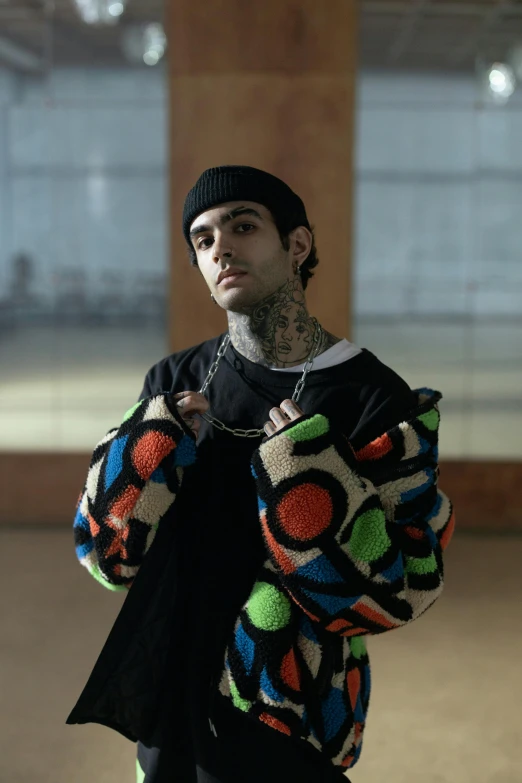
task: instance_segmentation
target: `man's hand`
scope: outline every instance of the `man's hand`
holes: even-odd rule
[[[290,422],[296,421],[300,418],[305,415],[295,402],[287,398],[281,403],[279,408],[272,408],[269,414],[271,421],[264,423],[264,430],[269,437],[285,427]]]
[[[173,399],[176,401],[176,405],[185,423],[195,435],[197,440],[200,427],[201,419],[197,416],[209,410],[209,402],[203,395],[198,392],[188,391],[184,391],[173,395]]]

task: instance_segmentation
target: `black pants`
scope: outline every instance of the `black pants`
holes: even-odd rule
[[[203,769],[187,756],[178,756],[168,771],[160,760],[160,751],[156,748],[149,749],[139,744],[138,755],[138,760],[142,769],[146,771],[143,783],[159,783],[160,780],[171,783],[238,783],[237,768],[232,779],[225,775],[218,778]],[[260,769],[252,769],[243,780],[242,783],[272,783],[274,778],[273,773],[260,778]],[[320,770],[315,773],[308,769],[306,781],[310,783],[324,783],[324,778]],[[299,783],[304,779],[295,775],[296,771],[292,770],[291,774],[286,781],[299,780]],[[347,777],[339,775],[336,779],[341,783],[350,783]],[[314,778],[309,778],[311,773]]]
[[[157,736],[156,746],[147,747],[138,742],[138,760],[145,776],[143,783],[288,783],[293,780],[302,783],[351,783],[347,777],[317,750],[304,741],[298,744],[273,729],[262,725],[248,718],[226,701],[222,699],[215,717],[217,737],[212,733],[207,720],[190,725],[163,728]]]

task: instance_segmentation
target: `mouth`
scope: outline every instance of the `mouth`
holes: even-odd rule
[[[235,273],[228,274],[221,279],[218,283],[219,286],[224,286],[228,284],[232,284],[247,274],[243,272],[233,272]]]
[[[288,344],[284,343],[280,343],[278,346],[278,349],[280,353],[289,353],[291,350],[290,346]]]

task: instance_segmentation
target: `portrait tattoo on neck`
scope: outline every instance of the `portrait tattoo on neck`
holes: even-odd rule
[[[274,293],[258,304],[248,314],[229,313],[229,330],[233,344],[237,351],[250,360],[267,367],[287,367],[305,362],[312,349],[316,327],[314,320],[308,313],[303,290],[299,279],[289,280]],[[323,330],[319,354],[339,340]]]

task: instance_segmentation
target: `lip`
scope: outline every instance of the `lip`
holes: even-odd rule
[[[231,268],[220,273],[217,279],[217,284],[219,285],[224,282],[228,281],[232,282],[241,277],[247,274],[241,270]]]

